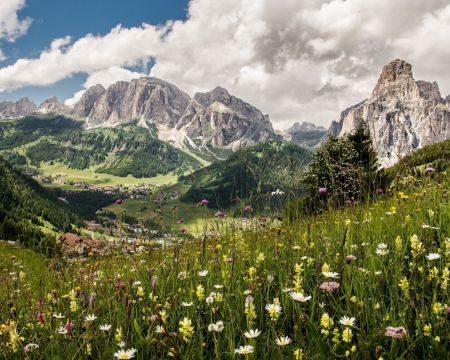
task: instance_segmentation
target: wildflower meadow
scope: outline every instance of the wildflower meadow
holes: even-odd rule
[[[242,204],[243,217],[227,216],[225,211],[208,210],[208,199],[199,199],[199,206],[204,214],[204,232],[199,236],[189,236],[190,229],[179,224],[177,241],[165,248],[152,243],[149,239],[140,239],[145,251],[134,253],[125,244],[115,255],[101,256],[48,258],[25,249],[9,249],[5,244],[1,253],[0,308],[0,359],[7,359],[268,359],[447,359],[450,338],[448,282],[450,278],[450,206],[447,195],[450,181],[448,173],[425,169],[417,176],[400,174],[384,189],[374,189],[374,196],[359,202],[350,200],[341,208],[326,207],[332,196],[326,187],[317,187],[325,211],[309,216],[291,216],[289,210],[254,212],[250,204]],[[281,189],[267,196],[285,205],[290,201],[289,194]]]

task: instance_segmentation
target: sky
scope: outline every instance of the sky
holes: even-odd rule
[[[0,101],[16,101],[25,96],[39,104],[53,95],[69,105],[77,101],[86,89],[99,83],[106,87],[120,80],[128,81],[141,76],[154,76],[172,83],[191,96],[198,92],[206,92],[220,86],[269,115],[275,129],[285,129],[297,122],[306,121],[325,126],[338,119],[341,111],[369,97],[384,65],[395,59],[402,59],[410,63],[416,80],[437,81],[443,97],[450,94],[450,0],[230,0],[224,1],[194,0],[0,0]]]

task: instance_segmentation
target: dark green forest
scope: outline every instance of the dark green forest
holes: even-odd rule
[[[237,199],[248,199],[252,196],[256,199],[259,195],[276,190],[280,183],[284,180],[279,178],[285,173],[291,175],[295,174],[312,160],[312,151],[291,143],[283,143],[279,141],[266,141],[247,148],[242,149],[232,154],[227,160],[215,163],[203,169],[198,170],[189,175],[179,177],[178,180],[190,185],[190,189],[180,199],[186,202],[197,202],[206,198],[210,203],[209,205],[218,208],[228,208]],[[291,189],[299,195],[302,190],[297,187]]]
[[[0,156],[0,238],[6,240],[20,241],[31,248],[39,248],[47,252],[53,247],[55,239],[41,231],[38,227],[43,225],[41,219],[50,222],[57,231],[66,232],[72,229],[72,224],[79,226],[85,226],[82,218],[68,205],[58,199],[51,191],[44,188],[35,180],[25,176],[15,169],[4,159]]]

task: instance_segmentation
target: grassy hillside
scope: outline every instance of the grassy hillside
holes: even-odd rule
[[[450,163],[450,139],[445,141],[428,145],[421,148],[409,155],[404,157],[395,165],[387,170],[386,172],[392,179],[398,174],[408,172],[416,172],[422,170],[415,168],[426,165],[434,167],[441,170],[449,167]]]
[[[281,189],[289,195],[298,195],[300,190],[298,181],[301,171],[312,160],[312,152],[293,144],[284,144],[279,141],[267,141],[240,150],[234,153],[225,161],[214,163],[209,166],[184,176],[180,176],[179,181],[191,186],[181,200],[191,202],[197,202],[203,199],[209,200],[211,206],[218,208],[227,208],[236,203],[237,199],[244,200],[256,203],[268,193]]]
[[[120,246],[115,257],[94,256],[79,262],[59,258],[47,261],[28,252],[6,248],[0,242],[0,255],[5,281],[0,281],[0,293],[5,301],[0,301],[0,313],[7,315],[2,321],[0,339],[0,359],[17,358],[87,359],[92,358],[111,359],[121,354],[120,341],[136,360],[173,358],[178,359],[338,359],[369,360],[396,359],[447,359],[450,336],[448,283],[450,279],[450,206],[447,190],[450,186],[448,173],[436,171],[425,173],[421,171],[413,178],[402,171],[388,190],[378,195],[374,202],[360,202],[337,210],[331,207],[318,216],[295,218],[288,217],[282,222],[258,212],[243,219],[225,218],[207,219],[207,233],[195,240],[185,238],[189,231],[179,232],[174,245],[165,251],[144,238],[141,243],[145,248],[138,254]],[[323,194],[326,203],[330,194]]]
[[[199,168],[201,164],[197,159],[167,143],[161,141],[156,138],[146,129],[137,126],[137,121],[113,128],[107,128],[88,130],[82,130],[83,123],[59,116],[30,116],[22,119],[0,123],[0,150],[11,150],[7,155],[16,165],[23,166],[27,164],[39,168],[42,163],[55,164],[63,164],[69,169],[84,170],[88,169],[96,173],[124,177],[130,175],[136,178],[148,178],[172,174],[176,176],[184,173],[189,169]]]

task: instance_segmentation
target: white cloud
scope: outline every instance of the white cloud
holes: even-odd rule
[[[446,66],[450,45],[446,35],[450,32],[450,7],[447,0],[412,1],[408,0],[278,0],[230,0],[226,1],[190,0],[187,21],[169,22],[161,27],[146,25],[129,29],[118,26],[105,36],[90,35],[71,43],[70,38],[56,39],[37,59],[22,59],[11,65],[0,69],[0,91],[32,85],[49,85],[80,71],[89,74],[85,87],[100,83],[105,86],[119,80],[127,80],[142,75],[122,68],[146,64],[152,58],[156,63],[149,74],[173,83],[191,95],[198,91],[209,91],[219,85],[270,115],[275,127],[286,128],[296,121],[310,121],[324,125],[339,117],[340,111],[370,96],[383,65],[396,58],[401,58],[411,63],[423,80],[438,80],[444,93],[450,92],[450,68]]]
[[[25,0],[2,0],[0,3],[0,40],[4,39],[8,41],[13,41],[19,37],[25,35],[32,21],[29,17],[20,21],[18,18],[17,12],[22,9],[25,5]]]

